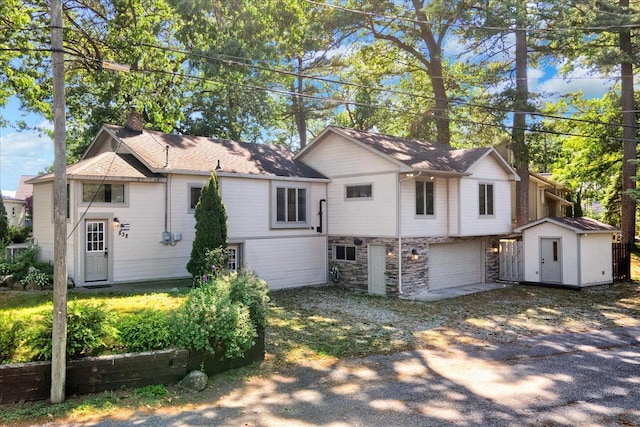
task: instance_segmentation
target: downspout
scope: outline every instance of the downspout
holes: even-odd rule
[[[322,233],[323,225],[323,212],[322,205],[324,201],[326,204],[326,199],[320,199],[319,202],[319,225],[316,229],[316,230],[318,233]]]
[[[165,201],[164,224],[164,230],[162,235],[162,239],[161,243],[166,245],[171,243],[171,236],[168,229],[169,203],[169,194],[170,176],[171,175],[167,174],[165,184]],[[169,145],[165,145],[165,161],[164,168],[168,168],[169,164]]]
[[[401,218],[401,184],[406,181],[419,177],[423,173],[420,170],[417,175],[414,176],[412,172],[407,178],[398,181],[397,190],[397,208],[396,219],[398,242],[398,293],[403,295],[402,286],[402,241]]]

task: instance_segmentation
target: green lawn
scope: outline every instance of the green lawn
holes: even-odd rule
[[[579,292],[538,287],[517,286],[430,303],[421,303],[393,298],[375,297],[334,287],[307,288],[272,292],[266,341],[266,360],[260,364],[218,375],[212,387],[197,395],[185,393],[176,387],[161,387],[116,391],[92,396],[70,397],[64,404],[53,406],[40,402],[0,407],[0,424],[18,421],[26,425],[38,418],[82,417],[94,414],[103,415],[117,412],[119,416],[126,416],[126,412],[166,406],[175,407],[206,401],[214,401],[219,393],[240,386],[246,377],[285,370],[292,365],[312,364],[316,366],[325,363],[329,366],[344,357],[356,357],[419,348],[440,348],[461,343],[484,346],[534,335],[584,331],[622,326],[640,326],[640,287],[636,281],[584,289]],[[120,316],[141,311],[150,307],[163,310],[173,310],[185,299],[185,292],[164,292],[141,294],[118,294],[97,290],[90,293],[75,291],[69,293],[69,301],[89,300],[104,304]],[[34,322],[43,311],[51,309],[51,292],[4,292],[0,293],[0,314],[6,314]],[[632,274],[634,278],[640,277],[640,261],[634,253]]]

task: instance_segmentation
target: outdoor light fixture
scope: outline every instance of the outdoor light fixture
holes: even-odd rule
[[[418,260],[419,259],[419,255],[417,249],[415,248],[414,247],[411,251],[410,259],[414,261]]]
[[[120,222],[118,218],[116,217],[114,217],[113,220],[114,227],[118,227]]]
[[[394,251],[392,246],[388,245],[387,247],[386,245],[386,253],[388,257],[393,257],[394,255]]]
[[[358,238],[354,238],[354,242],[353,240],[354,245],[358,246],[362,245],[363,241],[362,240]]]
[[[491,252],[494,253],[498,253],[499,251],[499,245],[497,243],[493,243],[491,247]]]

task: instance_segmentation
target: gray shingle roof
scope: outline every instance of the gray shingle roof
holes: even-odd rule
[[[570,218],[558,217],[550,218],[556,221],[572,228],[584,231],[617,231],[616,228],[608,224],[603,223],[591,218],[585,217]]]
[[[301,162],[294,159],[292,153],[285,147],[263,144],[243,143],[227,140],[220,140],[203,137],[169,134],[153,131],[136,132],[120,126],[104,125],[106,129],[120,140],[133,152],[154,172],[179,171],[195,173],[211,173],[220,164],[221,172],[238,174],[327,179],[323,175]],[[164,168],[167,161],[167,145],[168,147],[168,168]]]
[[[367,145],[384,154],[417,170],[427,170],[464,173],[477,161],[489,151],[492,147],[453,150],[445,146],[435,143],[416,139],[391,136],[369,131],[359,131],[352,129],[331,126],[336,131]]]

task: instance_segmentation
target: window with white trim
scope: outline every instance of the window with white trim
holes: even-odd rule
[[[125,184],[114,184],[92,183],[82,183],[82,199],[84,203],[125,203]]]
[[[349,185],[345,186],[345,199],[372,199],[372,184],[361,184],[359,185]]]
[[[356,247],[349,245],[334,245],[333,250],[333,256],[334,260],[339,261],[356,261]]]
[[[426,216],[429,215],[434,215],[434,183],[431,181],[415,181],[416,197],[416,215]]]
[[[494,216],[494,184],[485,184],[481,183],[479,186],[479,216]]]
[[[309,187],[298,183],[273,183],[272,194],[272,227],[277,228],[303,228],[309,226],[309,220],[308,216],[309,206]]]
[[[237,271],[241,269],[240,248],[240,244],[229,244],[227,247],[227,268],[232,271]]]

